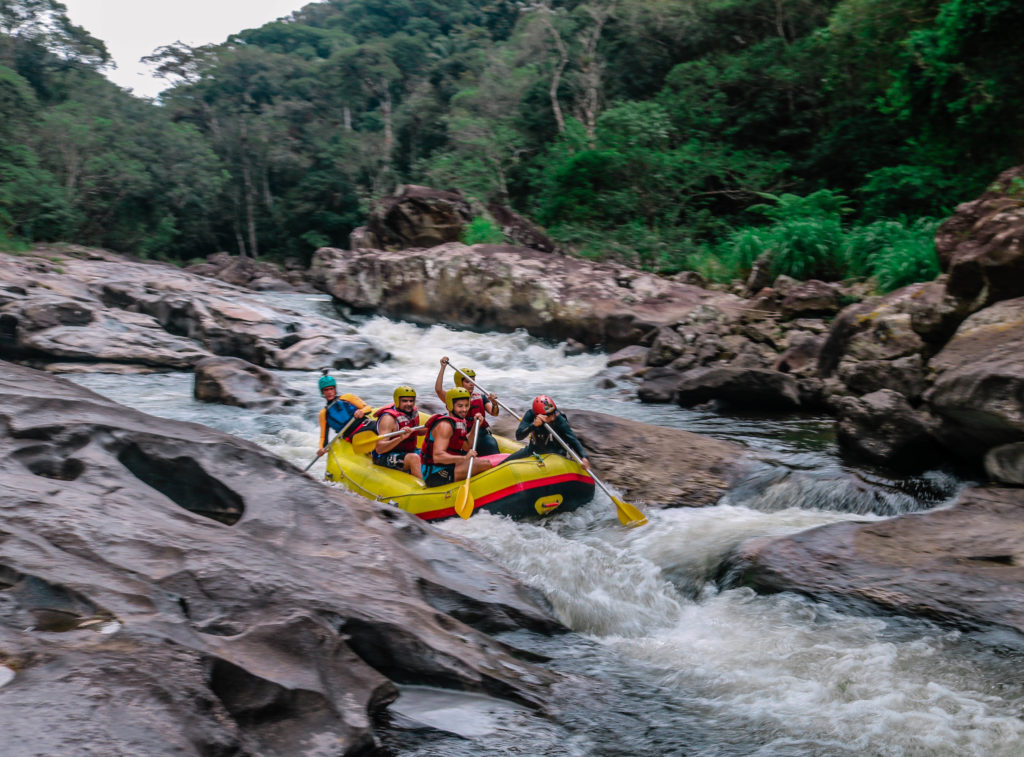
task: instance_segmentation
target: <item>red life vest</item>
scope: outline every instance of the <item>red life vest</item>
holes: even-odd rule
[[[467,417],[468,421],[472,422],[475,416],[480,416],[480,430],[486,429],[489,425],[485,408],[485,401],[482,395],[478,392],[473,392],[471,398],[470,410]]]
[[[438,423],[444,421],[451,423],[453,432],[446,451],[451,454],[460,455],[465,455],[467,451],[463,449],[469,437],[470,429],[466,420],[450,415],[434,414],[426,423],[425,432],[426,436],[421,453],[421,460],[424,465],[434,465],[434,430]]]
[[[419,425],[418,420],[419,417],[418,412],[414,407],[412,414],[408,415],[396,408],[392,404],[377,410],[377,422],[374,430],[379,434],[379,420],[382,415],[388,415],[394,418],[397,424],[398,430]],[[405,439],[391,450],[394,452],[415,452],[417,449],[417,434],[411,434]]]

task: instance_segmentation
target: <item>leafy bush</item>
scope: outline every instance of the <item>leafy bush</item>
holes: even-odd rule
[[[462,242],[468,245],[479,244],[500,244],[505,243],[506,239],[501,229],[489,218],[481,216],[473,219],[467,226],[462,234]]]
[[[875,251],[870,257],[871,275],[878,283],[879,289],[883,292],[888,292],[913,283],[933,280],[940,272],[939,263],[934,244],[935,232],[940,222],[934,219],[920,219],[908,226],[901,223],[903,230],[901,234],[894,234],[890,244]]]

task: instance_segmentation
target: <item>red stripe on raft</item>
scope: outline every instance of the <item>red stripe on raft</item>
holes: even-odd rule
[[[516,493],[550,485],[572,481],[594,483],[589,476],[573,473],[559,475],[526,481],[522,481],[505,488],[480,497],[475,500],[475,509],[479,508]],[[417,517],[426,520],[437,519],[456,515],[454,506],[452,507],[418,514]]]

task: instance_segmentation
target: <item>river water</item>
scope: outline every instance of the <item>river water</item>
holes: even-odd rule
[[[364,371],[334,371],[340,386],[379,406],[399,383],[413,384],[423,397],[431,395],[440,355],[449,355],[456,366],[476,368],[480,382],[517,410],[542,391],[566,407],[582,407],[741,442],[750,449],[749,473],[716,508],[648,510],[649,526],[628,531],[619,525],[612,502],[601,492],[590,506],[537,523],[515,523],[483,513],[436,526],[468,540],[546,597],[573,634],[550,639],[521,631],[500,637],[510,644],[550,658],[547,666],[565,674],[549,718],[489,697],[406,686],[382,730],[386,746],[399,755],[1024,755],[1024,655],[924,621],[860,615],[789,593],[765,596],[721,583],[721,566],[735,547],[750,537],[787,534],[839,520],[867,520],[949,504],[966,483],[942,470],[898,481],[839,462],[828,419],[739,416],[639,404],[624,390],[602,388],[596,377],[605,367],[605,355],[565,356],[563,346],[542,343],[524,334],[478,334],[372,318],[361,323],[359,331],[391,351],[394,359]],[[280,378],[309,398],[300,406],[268,414],[193,401],[191,374],[71,375],[70,379],[125,404],[159,416],[202,423],[255,442],[304,468],[316,452],[317,373],[279,373]],[[327,297],[267,294],[268,302],[334,315]]]

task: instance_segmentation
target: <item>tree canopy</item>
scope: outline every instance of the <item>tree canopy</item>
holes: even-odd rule
[[[1022,157],[1024,66],[1016,48],[1024,26],[1024,6],[1012,0],[395,0],[329,0],[308,5],[289,17],[203,47],[169,44],[147,57],[171,86],[157,102],[134,98],[101,76],[110,59],[103,43],[72,23],[57,0],[0,0],[0,240],[66,240],[182,260],[225,249],[248,255],[307,258],[319,245],[343,245],[374,199],[406,181],[462,190],[480,209],[497,200],[539,220],[560,243],[580,253],[666,270],[695,267],[727,277],[751,262],[736,252],[739,240],[783,234],[821,235],[820,246],[853,244],[863,229],[899,228],[916,239],[953,206],[979,192],[990,178]],[[764,215],[765,197],[821,197],[821,190],[843,197],[842,213],[782,219]],[[831,276],[877,274],[865,252],[817,271]]]

